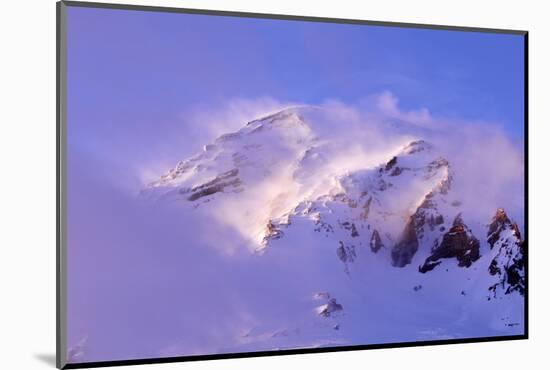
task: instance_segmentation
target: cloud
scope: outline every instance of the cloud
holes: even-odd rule
[[[503,207],[521,224],[523,220],[523,157],[521,149],[495,123],[463,121],[434,116],[425,108],[407,111],[400,108],[398,99],[388,90],[380,94],[369,96],[352,104],[333,99],[324,101],[314,106],[292,103],[283,103],[271,98],[262,98],[253,100],[239,99],[231,100],[218,110],[198,110],[188,116],[192,127],[200,127],[203,132],[202,144],[212,143],[221,134],[238,131],[251,120],[268,115],[290,106],[300,106],[299,111],[313,132],[313,136],[288,129],[287,135],[299,135],[290,139],[303,142],[296,148],[281,148],[278,137],[271,137],[261,143],[273,158],[254,158],[260,165],[254,172],[268,171],[270,175],[247,181],[246,191],[240,195],[217,199],[211,215],[219,224],[239,232],[251,249],[257,248],[264,236],[266,225],[270,220],[282,217],[304,200],[310,200],[333,191],[338,185],[336,180],[339,176],[355,171],[372,168],[386,162],[411,140],[423,139],[433,144],[443,157],[449,160],[454,177],[454,194],[465,204],[466,216],[478,224],[487,223],[497,208]],[[431,189],[427,184],[413,183],[410,190],[420,201]],[[320,152],[314,164],[301,163],[305,150],[313,146]],[[211,243],[227,253],[234,254],[235,244],[221,241]],[[402,198],[394,197],[391,204],[411,204],[411,195],[403,191]],[[266,161],[272,163],[264,169],[261,164]],[[219,168],[219,174],[232,168]],[[393,229],[400,230],[403,225],[394,225]]]
[[[235,98],[230,99],[224,104],[214,107],[198,105],[182,113],[179,118],[179,124],[180,128],[174,137],[167,137],[163,148],[151,153],[151,157],[141,163],[133,163],[129,166],[135,169],[136,176],[139,180],[138,186],[134,186],[134,191],[138,193],[140,189],[158,178],[158,176],[174,165],[178,161],[188,157],[202,150],[203,146],[214,141],[219,136],[226,133],[237,131],[249,121],[296,104],[289,102],[284,102],[268,97],[260,97],[255,99]]]
[[[500,207],[504,208],[510,216],[522,225],[523,221],[524,201],[524,177],[525,173],[523,148],[516,142],[510,139],[498,126],[465,124],[451,131],[444,133],[438,132],[431,139],[442,151],[449,160],[456,175],[454,179],[456,186],[461,193],[466,208],[471,215],[478,220],[487,222],[494,214],[496,209]]]
[[[522,224],[524,193],[524,159],[520,143],[515,142],[495,123],[462,121],[434,116],[425,108],[407,111],[400,108],[398,99],[388,91],[350,103],[334,99],[321,102],[310,109],[305,117],[318,137],[312,142],[323,149],[297,176],[293,167],[303,156],[301,151],[272,167],[269,176],[250,184],[243,196],[228,198],[213,208],[201,207],[194,209],[181,201],[153,204],[136,201],[136,195],[118,182],[134,180],[130,171],[111,173],[113,184],[105,183],[105,174],[98,175],[102,164],[78,162],[71,174],[69,195],[70,233],[70,273],[78,272],[69,279],[70,307],[71,319],[69,342],[75,356],[84,356],[90,361],[134,357],[137,347],[142,357],[273,349],[272,341],[248,347],[242,345],[249,337],[272,337],[283,329],[293,330],[309,320],[312,306],[303,299],[318,291],[328,291],[343,278],[348,285],[348,276],[342,273],[334,250],[322,249],[313,235],[300,235],[289,248],[275,250],[266,258],[259,258],[243,246],[257,241],[268,219],[279,216],[302,199],[322,194],[337,185],[333,176],[383,164],[407,142],[420,138],[433,143],[450,162],[454,172],[456,189],[466,206],[466,221],[487,222],[498,206],[503,208]],[[181,160],[197,152],[221,134],[238,130],[251,120],[297,103],[280,102],[268,97],[253,100],[241,99],[231,100],[219,109],[198,108],[184,115],[180,140],[170,140],[168,145],[177,146],[160,155],[152,152],[148,161],[125,163],[127,168],[136,170],[138,176],[154,179]],[[317,331],[289,341],[296,347],[309,345],[319,335]],[[353,343],[366,343],[362,332]],[[78,344],[83,335],[89,335],[89,342]],[[332,327],[327,327],[330,337],[335,336]],[[385,288],[382,297],[389,297]],[[367,317],[362,310],[358,317]],[[128,310],[129,301],[135,309]]]
[[[427,108],[421,108],[417,110],[403,111],[398,107],[398,98],[388,91],[384,91],[384,92],[376,96],[376,104],[381,114],[391,118],[393,118],[419,125],[428,125],[434,122],[431,115]]]
[[[230,99],[223,105],[214,109],[208,109],[204,107],[197,107],[183,116],[183,118],[189,126],[197,126],[204,130],[204,142],[210,142],[220,135],[238,130],[249,121],[281,110],[289,106],[298,105],[291,102],[283,102],[270,97],[261,97],[254,99],[236,98]]]

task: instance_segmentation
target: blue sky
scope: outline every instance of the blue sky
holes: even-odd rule
[[[138,161],[148,156],[147,149],[170,143],[168,139],[196,124],[186,120],[187,113],[200,107],[215,109],[230,99],[268,97],[278,100],[314,104],[331,98],[352,104],[364,97],[388,90],[396,96],[402,109],[428,108],[433,116],[497,123],[514,139],[523,139],[523,36],[512,35],[289,21],[69,7],[68,79],[69,145],[94,151],[122,151]],[[192,141],[189,145],[203,145]]]

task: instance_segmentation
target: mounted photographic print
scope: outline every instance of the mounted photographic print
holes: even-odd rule
[[[527,338],[527,32],[290,16],[76,2],[58,2],[58,368],[68,368],[319,352]]]

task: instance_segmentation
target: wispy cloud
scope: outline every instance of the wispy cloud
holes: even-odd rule
[[[450,161],[454,177],[455,194],[463,202],[468,217],[479,223],[487,222],[498,207],[504,207],[518,222],[522,223],[523,200],[523,157],[521,148],[500,129],[498,125],[484,122],[472,122],[433,116],[427,108],[405,110],[400,107],[398,98],[387,90],[350,104],[334,99],[325,101],[315,106],[306,106],[300,110],[314,134],[314,140],[296,152],[292,151],[280,153],[273,149],[274,159],[270,158],[270,175],[248,184],[242,196],[218,199],[212,216],[219,222],[235,229],[255,247],[262,239],[266,223],[271,219],[283,216],[303,200],[325,194],[336,186],[334,180],[337,176],[358,170],[371,168],[387,161],[402,147],[410,141],[421,139],[431,142],[442,155]],[[218,110],[198,110],[189,116],[193,123],[204,132],[203,145],[212,142],[219,135],[239,130],[250,121],[290,106],[303,105],[295,103],[283,103],[271,98],[263,98],[254,100],[238,99],[229,102]],[[321,158],[313,168],[301,168],[300,159],[308,147],[317,147]],[[416,189],[419,194],[424,194],[430,189]],[[395,198],[392,202],[406,201]]]
[[[320,331],[315,330],[294,336],[276,336],[279,332],[292,333],[305,322],[319,318],[309,316],[317,303],[304,299],[319,291],[347,291],[351,280],[343,274],[329,238],[322,248],[318,239],[306,233],[279,250],[273,250],[266,259],[254,255],[245,246],[258,240],[257,232],[264,228],[267,220],[283,213],[302,199],[321,194],[336,185],[331,176],[383,164],[408,141],[421,138],[434,144],[451,163],[457,191],[464,202],[467,220],[486,223],[497,207],[502,207],[521,224],[524,196],[522,148],[495,124],[453,120],[432,115],[427,109],[403,110],[392,93],[386,92],[351,104],[334,99],[321,102],[304,117],[318,137],[312,144],[322,147],[318,156],[300,173],[296,172],[297,157],[272,167],[268,175],[250,184],[242,196],[223,199],[212,207],[193,208],[181,198],[173,202],[151,204],[137,201],[129,186],[109,186],[93,167],[81,162],[80,173],[71,179],[75,191],[69,192],[71,221],[71,265],[77,273],[70,282],[70,312],[80,313],[70,318],[79,324],[71,326],[70,343],[73,359],[99,360],[107,358],[129,358],[135,354],[136,343],[142,346],[141,355],[150,357],[270,349],[276,345],[303,347],[317,342]],[[180,141],[172,140],[169,144],[179,146],[172,153],[193,148],[197,151],[221,134],[238,130],[249,121],[292,104],[268,98],[255,100],[237,99],[218,109],[200,109],[185,116],[193,123],[196,134],[186,137],[188,125],[183,129]],[[157,156],[152,152],[150,161],[126,163],[126,167],[153,179],[186,157],[177,155]],[[380,300],[388,299],[387,288],[368,266],[364,280],[357,280],[357,289],[380,289]],[[343,292],[342,301],[349,318],[369,319],[363,312],[374,309],[372,304],[359,305],[354,317]],[[380,339],[371,331],[358,330],[351,339],[358,343]],[[419,336],[412,328],[405,334],[401,328],[392,340],[413,340]],[[111,173],[113,183],[134,179],[129,171]],[[396,316],[385,316],[384,328],[394,327]],[[332,326],[326,326],[327,339],[338,339]],[[396,280],[398,272],[388,262],[389,277]],[[409,293],[410,281],[395,282]],[[266,343],[248,344],[249,340],[266,337]],[[376,315],[387,315],[385,305]],[[396,294],[392,306],[402,303]],[[136,327],[148,335],[136,335]],[[90,341],[78,343],[87,334]],[[136,308],[128,311],[128,301]],[[451,301],[444,309],[453,309]],[[400,312],[398,318],[409,319]]]

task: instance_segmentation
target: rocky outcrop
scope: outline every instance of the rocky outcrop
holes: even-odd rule
[[[407,168],[403,168],[401,167],[397,166],[391,171],[392,172],[388,175],[392,177],[398,176]]]
[[[370,248],[372,252],[376,253],[384,246],[382,242],[381,238],[378,231],[375,228],[371,236],[370,243]]]
[[[264,236],[262,241],[262,245],[263,245],[267,244],[270,240],[274,240],[279,239],[284,235],[283,231],[277,225],[272,222],[272,220],[269,220],[266,225],[264,231]]]
[[[414,140],[416,141],[412,141],[403,148],[403,153],[408,154],[412,154],[424,151],[433,149],[433,146],[429,143],[424,140]]]
[[[444,223],[444,217],[438,212],[436,204],[434,200],[435,194],[434,192],[429,192],[431,193],[427,194],[424,200],[418,208],[414,215],[412,216],[416,230],[418,238],[422,239],[424,235],[427,230],[434,231],[435,229],[439,229],[439,231],[444,231],[444,227],[442,226]]]
[[[334,314],[338,312],[343,310],[343,306],[337,302],[338,301],[334,298],[330,298],[327,304],[322,305],[317,308],[317,311],[319,315],[325,317],[329,317],[334,316]]]
[[[413,218],[411,217],[408,221],[401,235],[397,244],[393,248],[391,253],[392,261],[392,265],[398,267],[403,267],[411,263],[413,256],[417,252],[419,243]]]
[[[380,168],[380,173],[386,172],[391,177],[399,176],[403,171],[407,169],[396,165],[398,160],[396,156],[394,156],[387,162],[383,168]]]
[[[369,216],[371,204],[373,199],[372,196],[368,198],[363,205],[362,209],[363,209],[359,217],[360,217],[360,220],[367,220]],[[362,197],[367,195],[366,191],[363,195],[362,193]]]
[[[351,245],[346,245],[341,241],[339,241],[339,245],[336,251],[338,258],[344,263],[352,262],[354,261],[356,257],[355,246]]]
[[[492,249],[501,236],[503,231],[508,228],[512,229],[514,234],[516,238],[521,239],[519,231],[517,224],[511,222],[503,208],[499,208],[493,218],[489,228],[487,236],[487,240],[491,248]]]
[[[341,228],[350,231],[350,236],[354,238],[359,236],[355,223],[347,221],[343,222],[339,222]]]
[[[439,158],[429,163],[425,170],[425,178],[431,178],[442,169],[446,171],[445,175],[441,181],[426,195],[414,214],[412,216],[419,241],[423,241],[426,234],[433,232],[437,235],[445,231],[445,218],[438,208],[441,204],[448,202],[447,198],[447,194],[450,188],[452,177],[449,172],[449,162],[443,158]]]
[[[240,170],[236,169],[233,169],[219,175],[212,180],[200,185],[196,186],[191,189],[181,189],[179,194],[185,194],[191,192],[191,194],[186,198],[190,201],[194,201],[201,198],[220,192],[224,191],[225,188],[230,187],[237,188],[242,184],[241,180],[237,176]]]
[[[524,296],[525,291],[525,243],[521,238],[518,226],[510,220],[503,209],[498,209],[490,224],[487,236],[487,240],[491,248],[497,251],[488,268],[489,273],[497,278],[497,282],[488,288],[489,290],[495,298],[501,290],[505,294],[516,292]]]
[[[389,171],[397,164],[397,157],[394,156],[387,162],[384,168],[384,171],[388,172]]]
[[[427,258],[423,265],[418,268],[420,272],[425,273],[433,269],[441,263],[440,259],[449,258],[456,258],[460,267],[469,267],[474,262],[478,260],[480,256],[480,244],[478,239],[474,237],[471,231],[466,227],[459,213],[455,219],[452,226],[448,232],[444,234],[440,244],[434,248],[431,255]]]

